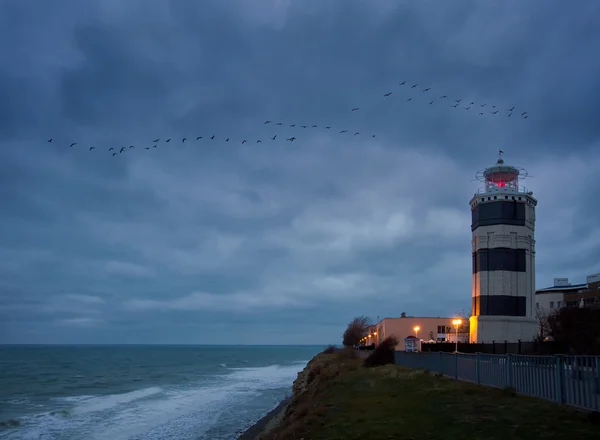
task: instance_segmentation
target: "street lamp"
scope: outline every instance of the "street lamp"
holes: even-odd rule
[[[420,327],[419,326],[416,326],[412,329],[415,331],[415,335],[418,339],[418,332],[420,331]]]
[[[452,323],[455,327],[456,331],[456,338],[455,353],[458,353],[458,327],[462,324],[462,320],[460,319],[456,319],[452,321]]]

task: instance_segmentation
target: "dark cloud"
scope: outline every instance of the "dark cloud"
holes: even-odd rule
[[[469,308],[471,287],[469,198],[478,185],[470,181],[477,170],[492,163],[500,146],[509,162],[526,167],[533,176],[527,183],[540,201],[537,213],[537,283],[545,286],[557,275],[579,280],[600,269],[600,212],[593,202],[593,189],[600,186],[593,164],[599,159],[600,62],[595,55],[600,35],[594,19],[600,8],[594,1],[565,6],[561,0],[543,3],[475,1],[453,3],[378,1],[125,1],[39,3],[8,0],[0,5],[0,317],[0,342],[335,343],[345,323],[355,315],[450,315]],[[136,145],[115,158],[105,150]],[[158,149],[145,150],[154,138],[162,138]],[[449,106],[458,98],[464,99],[456,110]],[[492,104],[501,111],[495,116],[489,113]],[[517,106],[511,119],[506,109]]]

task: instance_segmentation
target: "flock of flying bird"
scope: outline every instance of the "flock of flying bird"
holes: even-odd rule
[[[478,103],[471,101],[463,108],[467,111],[474,107],[478,110],[478,115],[483,116],[487,112],[492,115],[497,115],[501,110],[495,105],[489,105],[486,103]],[[407,81],[401,81],[398,86],[407,88],[410,91],[414,90],[420,95],[425,94],[430,96],[432,88],[430,87],[415,90],[419,85],[418,83],[406,87]],[[114,156],[121,154],[130,149],[136,148],[135,144],[121,147],[111,147],[107,149]],[[430,106],[436,102],[447,102],[451,100],[447,95],[442,95],[437,98],[434,98],[429,101]],[[317,124],[312,125],[288,124],[288,128],[319,128]],[[452,100],[454,101],[448,106],[456,109],[463,103],[463,98]],[[152,141],[152,145],[143,147],[145,149],[157,148],[162,138],[157,138]],[[216,141],[216,134],[209,137],[201,136],[197,136],[194,140],[199,141],[205,139],[212,141]],[[270,124],[283,127],[285,123],[268,120],[263,123],[266,125]],[[514,106],[509,109],[504,110],[509,118],[512,117],[516,107]],[[529,115],[527,111],[520,113],[520,117],[524,119],[528,119]],[[285,139],[289,142],[293,142],[297,139],[294,135]],[[389,98],[394,92],[388,92],[383,95],[384,98]],[[81,144],[77,142],[73,142],[68,146],[71,148]],[[279,136],[275,133],[274,136],[268,138],[274,142]],[[354,107],[349,111],[354,112],[360,111],[360,107]],[[89,146],[89,152],[98,149],[96,146]],[[241,145],[248,143],[249,139],[241,139]],[[350,132],[345,129],[339,131],[339,134],[344,134]],[[164,143],[171,143],[172,139],[168,138],[163,140]],[[414,97],[407,97],[406,102],[412,102]],[[328,126],[321,127],[327,131],[334,127]],[[188,137],[182,137],[181,143],[188,141]],[[53,138],[49,138],[46,142],[53,143]],[[231,137],[228,137],[223,140],[228,143]],[[257,139],[255,143],[262,143],[262,139]],[[360,132],[354,132],[354,136],[360,135]],[[374,134],[370,136],[375,138]]]

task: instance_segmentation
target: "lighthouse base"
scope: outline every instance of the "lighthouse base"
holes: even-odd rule
[[[535,319],[524,317],[502,316],[471,316],[469,320],[470,324],[470,343],[481,343],[504,342],[533,341],[538,334],[539,330],[539,322]]]

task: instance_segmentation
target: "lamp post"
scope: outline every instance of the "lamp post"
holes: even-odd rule
[[[418,339],[418,332],[420,331],[420,327],[419,326],[415,326],[413,329],[415,333],[415,335]]]
[[[462,324],[462,320],[460,319],[456,319],[452,321],[452,323],[455,327],[456,331],[456,338],[455,349],[455,353],[458,353],[458,327]]]

